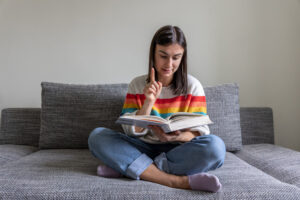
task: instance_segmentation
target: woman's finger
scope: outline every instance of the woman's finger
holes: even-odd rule
[[[156,81],[151,84],[154,85],[154,86],[158,92],[160,88],[160,87],[158,83]]]
[[[153,90],[158,91],[159,89],[154,85],[156,84],[151,84],[151,86],[150,86]]]
[[[152,66],[150,76],[150,80],[151,82],[155,82],[155,71],[153,67]]]
[[[148,88],[148,92],[149,90],[151,94],[152,92],[155,96],[156,95],[156,91],[154,89],[150,88]]]
[[[175,136],[176,135],[178,135],[182,132],[180,131],[176,130],[178,131],[174,131]]]
[[[162,83],[159,81],[157,82],[160,88],[161,90],[162,88]]]

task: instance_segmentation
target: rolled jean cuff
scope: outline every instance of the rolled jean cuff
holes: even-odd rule
[[[142,174],[153,162],[153,160],[145,154],[143,154],[140,156],[130,164],[126,171],[126,175],[130,177],[131,178],[138,180],[140,179],[140,174]]]

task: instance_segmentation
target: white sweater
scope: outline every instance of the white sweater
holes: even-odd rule
[[[188,87],[187,96],[183,95],[174,95],[169,87],[163,87],[160,95],[153,106],[150,114],[159,116],[165,118],[176,112],[191,112],[196,113],[207,114],[206,107],[206,101],[204,92],[203,88],[201,84],[194,76],[188,75]],[[145,99],[145,95],[143,94],[143,90],[146,84],[147,75],[145,75],[134,78],[129,85],[128,91],[126,97],[123,107],[121,115],[135,115],[138,110],[141,109]],[[135,127],[131,125],[122,125],[125,134],[138,137],[145,142],[158,144],[164,142],[160,142],[159,140],[151,130],[147,129],[139,133],[135,131]],[[198,131],[202,135],[206,135],[210,133],[209,127],[205,125],[200,126],[191,128],[191,131]]]

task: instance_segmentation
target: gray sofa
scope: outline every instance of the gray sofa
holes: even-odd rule
[[[1,120],[0,147],[0,199],[121,199],[261,199],[300,199],[300,152],[274,145],[273,117],[271,108],[240,107],[238,103],[238,84],[226,84],[204,88],[206,93],[208,114],[215,123],[210,126],[211,133],[220,136],[225,142],[227,149],[225,164],[220,168],[210,172],[218,176],[223,185],[223,189],[216,193],[176,189],[149,182],[133,180],[126,178],[104,178],[96,175],[96,168],[101,162],[91,154],[87,147],[87,139],[91,131],[98,126],[103,126],[122,131],[120,125],[114,123],[121,111],[128,84],[80,85],[52,83],[43,82],[42,87],[42,108],[7,108],[2,110]]]

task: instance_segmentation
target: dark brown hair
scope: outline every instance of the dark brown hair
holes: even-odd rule
[[[151,68],[154,67],[155,59],[155,54],[156,46],[157,44],[165,46],[172,44],[179,44],[184,50],[183,56],[182,56],[180,64],[177,70],[174,74],[174,76],[171,84],[171,88],[173,91],[173,95],[178,95],[182,94],[186,95],[187,91],[187,45],[186,40],[184,34],[180,28],[176,26],[167,25],[160,28],[155,34],[152,40],[150,48],[149,59],[149,66],[147,82],[149,83],[150,82],[150,78]],[[157,72],[155,69],[155,72],[156,82],[158,77]]]

